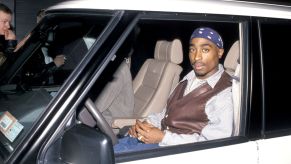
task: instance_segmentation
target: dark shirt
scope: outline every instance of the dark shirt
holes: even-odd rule
[[[16,40],[5,40],[5,36],[4,35],[0,35],[0,73],[3,70],[15,60],[15,56],[14,52],[13,52],[16,46],[17,42]]]
[[[6,55],[11,54],[12,54],[17,44],[17,41],[15,40],[5,40],[5,36],[4,35],[0,35],[0,52],[2,52],[6,54]]]

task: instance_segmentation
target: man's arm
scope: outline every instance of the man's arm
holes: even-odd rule
[[[149,115],[146,120],[147,122],[160,129],[161,129],[161,121],[164,117],[166,110],[166,109],[165,107],[162,111],[162,112]]]
[[[12,30],[7,30],[4,35],[5,35],[5,40],[6,44],[5,42],[6,46],[4,47],[6,47],[5,52],[9,54],[12,54],[17,44],[16,36]]]

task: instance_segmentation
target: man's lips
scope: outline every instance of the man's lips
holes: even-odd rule
[[[196,63],[192,64],[196,70],[198,70],[203,69],[201,68],[205,65],[202,63]]]

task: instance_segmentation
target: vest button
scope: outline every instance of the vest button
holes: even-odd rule
[[[165,115],[165,118],[169,117],[168,116],[168,115],[169,114]]]
[[[167,125],[166,129],[169,130],[169,127]]]

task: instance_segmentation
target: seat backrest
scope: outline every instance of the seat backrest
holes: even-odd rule
[[[62,54],[66,55],[66,62],[62,67],[63,70],[73,70],[80,62],[84,57],[85,55],[88,51],[88,49],[84,39],[81,37],[82,38],[77,38],[77,39],[63,46],[62,50]]]
[[[240,63],[239,65],[240,50],[239,41],[236,41],[232,46],[228,52],[225,59],[224,64],[225,69],[227,73],[228,73],[233,77],[232,84],[233,103],[234,107],[234,126],[233,135],[235,136],[239,135],[240,125],[240,92]]]
[[[112,117],[130,117],[133,115],[134,101],[134,96],[132,86],[132,79],[129,67],[125,60],[121,63],[121,64],[116,71],[113,76],[114,79],[106,85],[99,97],[96,99],[95,103],[100,112],[101,112],[110,125],[112,120]]]
[[[110,126],[112,124],[112,120],[116,117],[127,118],[131,118],[133,114],[134,102],[134,96],[132,86],[132,79],[129,67],[125,59],[117,69],[113,75],[112,80],[107,83],[100,94],[95,101],[96,108],[101,112],[105,119]],[[96,123],[93,118],[88,112],[88,111],[85,107],[79,114],[78,119],[88,126],[95,127]]]
[[[157,41],[154,54],[154,59],[147,59],[141,68],[133,81],[134,101],[134,116],[139,117],[145,117],[150,114],[154,113],[161,112],[165,106],[169,95],[172,89],[176,86],[180,79],[180,74],[183,68],[179,65],[183,60],[183,53],[181,41],[179,39],[175,39],[171,41],[161,40]]]

